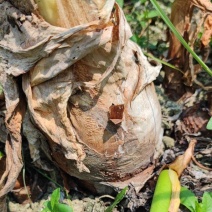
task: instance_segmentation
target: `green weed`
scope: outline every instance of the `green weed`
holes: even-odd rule
[[[204,192],[201,203],[199,203],[197,198],[193,192],[192,192],[188,189],[184,187],[181,187],[181,191],[180,196],[181,204],[185,206],[189,211],[194,212],[212,212],[212,192]]]
[[[112,212],[113,210],[125,196],[127,191],[127,187],[126,187],[120,191],[117,195],[113,203],[111,203],[113,204],[109,206],[105,211],[106,212]]]
[[[60,198],[60,188],[58,188],[54,190],[49,201],[46,201],[44,204],[45,208],[40,212],[73,212],[73,208],[65,204],[59,202]]]

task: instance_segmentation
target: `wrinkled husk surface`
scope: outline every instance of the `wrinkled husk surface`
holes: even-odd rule
[[[5,118],[0,119],[1,123],[5,135],[0,137],[2,142],[5,142],[6,160],[6,168],[1,177],[0,186],[0,196],[4,195],[13,188],[15,182],[22,168],[21,144],[23,135],[28,140],[31,158],[36,166],[48,170],[48,165],[40,157],[44,154],[51,161],[67,173],[93,185],[98,192],[104,192],[99,185],[100,182],[115,182],[126,179],[127,184],[132,183],[129,179],[135,179],[135,186],[142,187],[143,182],[150,176],[153,171],[152,167],[148,172],[141,172],[146,169],[153,159],[156,146],[161,140],[161,115],[160,108],[152,81],[158,76],[160,65],[154,66],[150,65],[138,46],[130,40],[131,32],[121,9],[116,5],[113,13],[114,1],[83,1],[89,8],[85,6],[81,7],[72,7],[70,26],[60,27],[50,25],[39,16],[35,4],[31,1],[27,1],[27,4],[21,4],[21,1],[11,1],[16,7],[12,6],[8,1],[1,1],[0,6],[1,11],[0,18],[1,23],[0,34],[0,79],[4,89],[6,107],[5,112]],[[74,15],[77,8],[82,15],[79,22]],[[78,1],[69,1],[76,6]],[[85,11],[89,14],[84,17]]]

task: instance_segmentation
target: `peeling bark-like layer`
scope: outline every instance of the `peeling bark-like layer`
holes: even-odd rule
[[[10,135],[17,135],[16,141],[11,140],[8,147],[18,156],[13,158],[17,167],[15,178],[19,172],[22,164],[20,154],[21,138],[20,129],[23,125],[23,133],[28,140],[32,159],[36,165],[48,170],[48,166],[40,158],[41,153],[54,162],[67,173],[89,183],[96,185],[100,182],[127,180],[144,170],[152,160],[156,146],[161,139],[161,114],[159,105],[152,81],[156,78],[161,66],[151,66],[137,45],[129,40],[131,33],[130,29],[120,8],[116,4],[114,13],[112,12],[113,2],[105,1],[104,10],[99,6],[96,10],[96,16],[92,13],[93,17],[99,17],[97,13],[105,19],[90,19],[71,28],[64,28],[50,25],[34,13],[29,14],[19,10],[18,2],[16,3],[17,9],[5,0],[0,6],[4,13],[0,14],[0,18],[3,22],[0,33],[1,79],[4,88],[8,121],[17,114],[16,122],[6,124]],[[122,113],[117,120],[110,120],[109,113],[112,105],[122,105]],[[23,92],[25,93],[27,105],[27,114],[24,119],[25,111],[18,106],[24,104]],[[8,181],[11,187],[6,187],[0,192],[1,196],[11,189],[15,182]],[[5,175],[9,179],[11,174],[9,170]],[[8,153],[7,158],[11,160],[12,155]],[[105,10],[108,14],[103,14]],[[12,79],[13,83],[9,83]]]

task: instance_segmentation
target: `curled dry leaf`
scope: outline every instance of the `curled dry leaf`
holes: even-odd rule
[[[4,156],[0,158],[0,165],[1,163],[0,168],[0,176],[4,176],[3,175],[6,169],[6,157]],[[0,197],[0,207],[2,212],[6,212],[8,211],[7,209],[6,198],[7,200],[6,196],[2,196],[4,197]],[[1,185],[0,189],[2,189],[3,185]]]
[[[161,114],[159,105],[152,81],[157,77],[161,66],[151,66],[139,47],[129,39],[131,35],[131,31],[122,11],[116,3],[113,11],[114,1],[103,0],[101,1],[72,1],[64,7],[71,14],[77,14],[67,18],[70,25],[62,25],[58,22],[53,26],[43,20],[38,14],[39,10],[29,15],[22,12],[21,2],[15,8],[9,1],[5,1],[0,5],[3,12],[0,16],[0,20],[4,20],[0,32],[1,75],[5,75],[6,82],[3,83],[7,105],[7,116],[6,120],[10,141],[6,143],[7,151],[8,165],[5,176],[7,180],[5,187],[1,191],[0,195],[7,193],[13,186],[22,166],[21,155],[21,138],[20,129],[23,123],[23,132],[29,143],[31,156],[35,164],[48,170],[48,165],[41,161],[40,150],[51,160],[66,173],[94,186],[97,192],[106,192],[100,189],[99,182],[114,182],[124,179],[126,180],[143,171],[152,160],[156,145],[161,139]],[[109,120],[109,111],[112,104],[123,106],[120,114],[123,121],[117,125]],[[22,104],[26,105],[27,101],[27,116],[23,121],[24,108]],[[87,4],[91,12],[83,13],[87,8],[80,4]],[[64,4],[65,1],[55,1],[59,4]],[[20,95],[24,91],[26,99]],[[70,7],[74,5],[79,7]],[[71,13],[70,10],[76,10]]]
[[[208,12],[212,12],[212,5],[210,0],[192,0],[191,2],[196,6],[203,10]]]
[[[152,178],[153,171],[155,167],[156,166],[151,166],[149,167],[140,173],[127,180],[123,181],[115,182],[103,182],[100,184],[111,186],[109,187],[123,189],[127,186],[130,185],[134,187],[136,194],[138,194],[141,189],[142,187],[143,189],[144,184],[148,181],[151,176]]]
[[[6,111],[5,123],[8,132],[5,145],[6,161],[6,168],[5,172],[1,175],[0,182],[0,198],[6,193],[11,190],[14,186],[17,178],[22,168],[22,164],[21,145],[22,140],[21,135],[21,127],[25,111],[26,111],[26,104],[23,98],[21,98],[23,94],[19,89],[17,84],[13,78],[4,72],[0,68],[1,78],[1,83],[3,86],[5,91]],[[6,92],[7,88],[9,92]]]
[[[191,96],[194,92],[193,83],[196,79],[196,75],[202,68],[198,65],[193,65],[193,59],[177,38],[176,38],[174,34],[170,32],[169,38],[169,42],[170,42],[168,55],[167,57],[171,64],[172,64],[181,70],[183,73],[181,72],[166,66],[165,69],[165,73],[164,86],[168,95],[175,100],[182,100],[186,99]],[[211,13],[212,11],[212,3],[208,0],[175,0],[172,6],[171,17],[171,21],[181,35],[191,48],[193,48],[195,41],[198,37],[198,35],[205,20],[206,12]],[[207,60],[208,56],[203,54],[203,61]],[[209,31],[206,31],[205,38],[209,36]],[[198,12],[194,12],[195,7],[199,9]],[[204,53],[204,50],[200,51]]]
[[[179,178],[176,172],[170,169],[169,170],[169,177],[171,182],[172,188],[172,192],[171,199],[168,212],[178,212],[178,211],[180,204],[180,191],[181,187],[180,183]]]
[[[206,170],[211,171],[212,171],[212,168],[207,167],[198,162],[194,156],[192,156],[192,159],[195,164],[199,167]]]
[[[194,149],[196,142],[196,140],[191,140],[189,144],[189,146],[183,155],[178,156],[174,162],[170,164],[169,165],[168,167],[173,170],[177,172],[178,176],[181,176],[182,173],[186,167],[187,167],[191,160],[193,155]]]
[[[207,125],[209,118],[210,120],[210,116],[208,113],[209,108],[208,108],[205,106],[203,107],[204,102],[199,102],[201,103],[197,103],[192,106],[187,108],[181,115],[180,117],[177,121],[175,125],[175,133],[177,140],[182,141],[184,140],[186,136],[193,137],[202,137],[209,138],[212,136],[212,132],[211,131],[206,129],[206,125]]]
[[[209,43],[211,39],[212,35],[212,15],[208,15],[204,23],[204,32],[202,36],[201,40],[204,46],[207,46]]]

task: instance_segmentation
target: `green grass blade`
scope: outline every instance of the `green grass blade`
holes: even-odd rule
[[[212,76],[212,72],[209,68],[198,56],[190,47],[181,35],[174,26],[164,12],[160,7],[157,2],[156,0],[150,0],[153,5],[156,9],[166,24],[174,34],[181,43],[187,50],[188,52],[192,54],[192,55],[195,59],[209,75]]]
[[[157,58],[150,54],[145,52],[143,52],[145,56],[149,57],[156,61],[157,62],[165,65],[171,68],[181,72],[182,73],[183,73],[182,70],[167,62],[158,58]]]
[[[128,187],[125,187],[125,188],[121,190],[122,191],[118,193],[115,199],[115,200],[112,205],[108,207],[105,211],[106,212],[112,212],[116,205],[123,199],[126,194]]]
[[[46,174],[41,171],[33,166],[29,164],[27,165],[29,166],[35,170],[47,179],[51,181],[52,182],[62,190],[64,189],[62,185],[59,184],[51,178]]]

